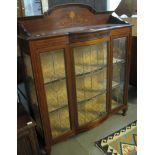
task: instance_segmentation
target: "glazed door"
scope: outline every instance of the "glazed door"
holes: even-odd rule
[[[73,50],[74,58],[75,72],[76,88],[77,108],[78,122],[78,126],[82,126],[94,121],[104,116],[107,112],[107,62],[108,42],[101,42],[103,43],[98,43],[94,45],[89,45],[77,47],[76,46]]]
[[[112,50],[112,89],[111,106],[111,110],[112,110],[124,104],[126,104],[124,98],[125,100],[125,84],[126,80],[125,80],[127,75],[126,75],[125,71],[127,70],[126,66],[127,62],[127,44],[128,38],[126,37],[119,37],[121,38],[116,38],[112,40],[113,49]]]
[[[46,97],[48,112],[51,128],[51,132],[53,139],[54,139],[62,135],[71,130],[70,123],[69,109],[68,102],[68,97],[66,79],[66,75],[64,53],[65,49],[57,49],[59,50],[54,50],[42,53],[40,53],[40,57],[42,72]]]

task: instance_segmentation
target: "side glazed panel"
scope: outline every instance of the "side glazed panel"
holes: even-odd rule
[[[119,106],[124,104],[124,100],[125,84],[125,73],[126,63],[127,45],[127,37],[120,37],[122,38],[117,38],[112,40],[113,47],[112,52],[113,57],[112,62],[113,62],[112,73],[112,96],[111,105],[111,109],[117,108]]]

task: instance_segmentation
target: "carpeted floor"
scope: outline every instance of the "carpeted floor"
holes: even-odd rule
[[[106,153],[108,155],[136,155],[137,153],[137,121],[135,121],[117,131],[95,142],[96,146],[102,151]]]

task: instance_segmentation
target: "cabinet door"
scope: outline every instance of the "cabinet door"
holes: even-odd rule
[[[62,135],[68,131],[70,130],[70,119],[69,114],[68,99],[66,81],[66,75],[64,57],[64,49],[58,49],[60,50],[55,50],[43,53],[40,54],[41,64],[45,91],[47,104],[49,117],[50,122],[51,126],[52,137],[55,138]]]
[[[124,104],[124,100],[125,84],[125,71],[126,65],[127,43],[127,37],[123,37],[119,38],[113,39],[113,43],[112,41],[113,46],[112,55],[113,55],[112,76],[112,96],[111,105],[111,109],[114,109]]]
[[[74,56],[75,71],[76,87],[77,105],[78,115],[78,125],[81,126],[93,121],[105,115],[106,114],[106,110],[107,82],[107,50],[108,44],[106,41],[105,43],[101,43],[93,45],[77,47],[73,48]]]

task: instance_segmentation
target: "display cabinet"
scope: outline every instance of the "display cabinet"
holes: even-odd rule
[[[78,133],[88,130],[98,125],[115,113],[122,111],[122,115],[126,113],[127,107],[129,67],[130,58],[131,30],[131,26],[128,24],[115,24],[111,23],[111,12],[104,12],[98,13],[87,5],[75,4],[69,4],[67,5],[57,6],[46,13],[42,16],[22,18],[18,19],[18,39],[23,60],[25,75],[25,84],[29,98],[31,112],[33,117],[36,121],[38,134],[43,138],[45,148],[49,153],[52,145]]]

